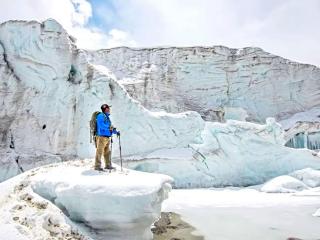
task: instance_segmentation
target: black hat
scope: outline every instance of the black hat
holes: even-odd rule
[[[101,105],[101,109],[104,113],[105,109],[106,109],[111,107],[111,105],[106,104],[102,104],[104,105]]]

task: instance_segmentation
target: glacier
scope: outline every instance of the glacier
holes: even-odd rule
[[[23,170],[29,169],[29,165],[35,165],[38,159],[51,159],[51,162],[60,162],[66,159],[92,157],[95,151],[94,146],[88,144],[89,136],[88,123],[92,113],[100,108],[101,102],[111,102],[115,111],[112,114],[113,123],[120,128],[123,134],[123,143],[125,147],[125,154],[129,155],[151,151],[159,148],[186,145],[199,134],[204,124],[199,114],[195,112],[188,112],[176,114],[168,114],[164,112],[151,112],[129,97],[127,93],[108,69],[88,63],[85,52],[76,48],[73,41],[60,24],[53,20],[48,20],[42,23],[36,22],[10,21],[0,25],[0,41],[3,51],[1,65],[1,99],[4,107],[0,109],[1,120],[1,153],[4,169],[1,175],[2,180],[15,175],[18,171],[14,160],[23,155],[29,163]],[[129,123],[126,119],[132,119]]]
[[[68,34],[59,23],[52,19],[41,22],[10,21],[0,24],[0,98],[3,106],[0,110],[0,158],[1,164],[0,177],[2,181],[29,169],[49,163],[94,157],[95,147],[89,144],[89,120],[93,111],[99,110],[101,103],[107,102],[113,106],[111,116],[113,123],[122,133],[123,154],[128,165],[140,170],[164,172],[174,177],[176,187],[202,187],[236,185],[241,186],[260,183],[273,177],[306,167],[319,168],[319,158],[313,151],[289,149],[283,145],[298,133],[308,131],[312,145],[318,146],[318,137],[308,128],[293,127],[282,132],[279,126],[273,121],[262,124],[267,116],[283,121],[302,111],[312,111],[319,102],[318,96],[319,69],[314,66],[296,63],[273,55],[256,48],[232,49],[224,47],[159,48],[141,49],[119,48],[95,51],[88,51],[77,48],[75,39]],[[170,151],[171,157],[147,157],[160,151]],[[114,141],[113,152],[114,162],[119,160],[118,142]],[[314,117],[310,126],[318,129]],[[180,149],[185,152],[181,155],[174,153]],[[244,121],[257,121],[259,124]],[[234,122],[227,119],[238,119]],[[174,171],[179,168],[180,174]]]
[[[205,237],[219,236],[219,231],[208,224],[211,220],[217,227],[221,221],[218,208],[228,206],[232,208],[230,222],[240,220],[234,216],[237,211],[234,207],[245,207],[239,215],[250,215],[250,207],[275,206],[262,212],[267,220],[274,219],[274,213],[279,213],[278,202],[283,206],[299,204],[301,208],[289,216],[301,216],[310,223],[303,226],[303,232],[312,239],[317,233],[317,218],[311,219],[310,208],[315,217],[320,215],[318,209],[320,154],[307,148],[319,150],[319,97],[320,69],[311,65],[297,63],[274,55],[257,48],[232,49],[223,46],[203,47],[130,48],[124,47],[94,51],[89,51],[77,48],[75,39],[67,33],[59,23],[52,19],[41,22],[33,21],[10,21],[0,24],[0,164],[0,213],[0,236],[22,240],[29,239],[69,238],[87,240],[103,238],[114,239],[151,239],[150,225],[159,217],[162,201],[166,210],[173,210],[192,217],[188,220],[204,233]],[[111,119],[121,133],[124,165],[141,172],[126,169],[122,172],[98,172],[91,169],[93,159],[83,160],[94,156],[94,146],[89,144],[89,120],[93,111],[99,110],[101,104],[106,102],[112,106]],[[114,139],[113,162],[119,162],[118,141]],[[282,213],[277,225],[286,228],[288,213]],[[209,188],[201,189],[173,190],[167,199],[171,186],[178,188]],[[257,216],[255,208],[253,218],[255,223],[266,219]],[[232,190],[211,188],[233,186]],[[247,234],[240,226],[239,234]],[[256,184],[265,185],[244,188]]]

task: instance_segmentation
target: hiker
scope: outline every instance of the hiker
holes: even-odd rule
[[[96,149],[95,164],[94,169],[97,170],[103,170],[101,167],[101,158],[102,154],[104,156],[105,164],[105,169],[114,169],[116,168],[112,167],[111,160],[111,153],[109,147],[112,135],[113,134],[117,134],[118,138],[120,135],[120,131],[118,131],[112,126],[110,118],[109,119],[110,113],[110,106],[104,103],[101,107],[102,112],[98,113],[96,117],[96,132],[95,137],[96,145]]]

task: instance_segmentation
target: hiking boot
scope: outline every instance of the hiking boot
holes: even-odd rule
[[[95,167],[94,170],[101,171],[102,171],[104,170],[100,167]]]
[[[112,170],[117,168],[110,166],[106,166],[105,169]]]

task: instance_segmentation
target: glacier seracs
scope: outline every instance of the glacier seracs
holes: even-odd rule
[[[189,148],[158,151],[137,162],[129,163],[130,166],[138,170],[153,172],[158,172],[167,174],[175,179],[174,186],[180,188],[214,187],[237,186],[244,186],[260,184],[268,180],[277,176],[286,174],[302,168],[311,167],[316,169],[320,169],[320,158],[312,151],[305,149],[293,149],[284,146],[283,132],[280,125],[273,119],[269,118],[264,125],[238,121],[230,120],[225,123],[217,123],[207,122],[203,132],[201,134],[202,143],[194,144],[190,144]]]
[[[160,148],[176,146],[180,147],[186,145],[199,134],[205,123],[197,112],[188,112],[177,114],[168,114],[164,112],[151,112],[146,109],[138,102],[132,99],[117,81],[112,72],[102,66],[96,66],[89,63],[85,52],[76,48],[72,40],[60,24],[53,20],[41,22],[10,21],[0,25],[1,63],[1,97],[4,107],[0,109],[1,123],[1,158],[4,166],[1,175],[1,181],[18,173],[17,160],[24,170],[34,165],[41,165],[38,160],[50,159],[51,162],[57,162],[69,159],[92,157],[95,151],[94,146],[89,144],[89,134],[88,123],[92,112],[98,110],[102,102],[107,102],[114,106],[112,116],[113,122],[123,134],[124,155],[129,155],[151,151]],[[113,155],[118,155],[116,150]],[[28,163],[22,159],[27,159]]]

